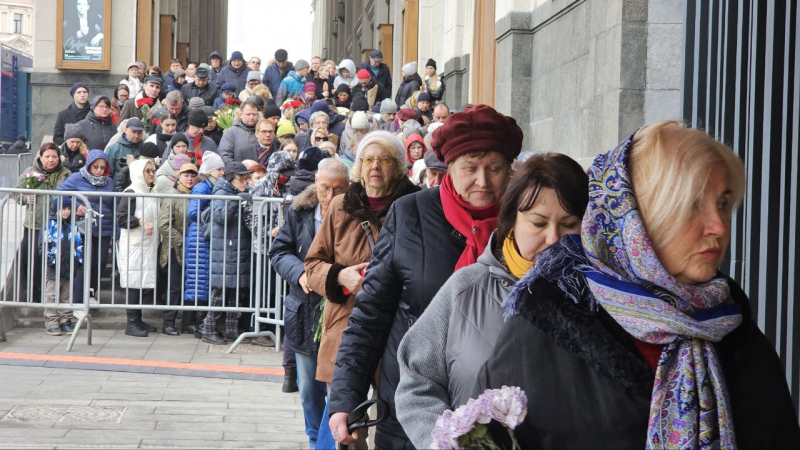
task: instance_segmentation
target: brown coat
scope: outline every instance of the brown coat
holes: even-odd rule
[[[375,214],[369,210],[365,191],[361,183],[353,183],[344,194],[336,197],[332,200],[305,260],[305,268],[307,275],[309,288],[325,297],[323,316],[323,326],[318,356],[316,379],[328,383],[332,380],[335,362],[342,336],[354,307],[354,295],[344,295],[342,288],[338,283],[338,274],[344,268],[369,261],[372,252],[366,232],[361,224],[366,221],[373,239],[377,241],[380,228],[392,203],[397,199],[405,195],[420,190],[403,175],[398,184],[389,202]]]

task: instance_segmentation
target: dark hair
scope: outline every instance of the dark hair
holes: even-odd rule
[[[161,77],[163,76],[162,71],[159,66],[152,65],[152,66],[147,67],[146,71],[147,75],[151,75],[149,74],[153,71],[157,72],[158,76]]]
[[[567,155],[554,153],[532,155],[513,176],[509,183],[502,199],[498,220],[496,245],[502,246],[503,239],[509,235],[515,223],[517,212],[524,212],[530,210],[535,203],[542,188],[549,188],[554,189],[564,210],[575,217],[582,218],[588,203],[588,176],[579,164]]]
[[[251,100],[247,100],[241,104],[241,108],[242,112],[245,106],[249,106],[256,109],[257,111],[261,111],[261,108],[255,102]]]
[[[111,105],[111,102],[109,98],[105,96],[101,96],[95,99],[97,100],[92,104],[92,110],[96,107],[98,103],[102,102],[106,104],[110,109]]]
[[[123,90],[129,93],[130,96],[130,88],[125,84],[121,84],[115,88],[113,96],[116,100],[119,100],[119,91]]]
[[[41,145],[38,155],[41,156],[48,150],[53,150],[59,153],[59,147],[53,142],[46,142]]]
[[[158,118],[161,122],[172,119],[177,121],[177,117],[172,113],[166,110],[164,111],[163,111],[159,114]]]
[[[295,145],[296,149],[300,150],[299,149],[299,147],[295,139],[293,138],[288,138],[290,139],[286,139],[280,147],[280,148],[282,152],[284,148],[290,145]]]

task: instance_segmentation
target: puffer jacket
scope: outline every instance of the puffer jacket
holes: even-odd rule
[[[404,105],[407,100],[416,92],[419,91],[422,85],[422,80],[418,73],[415,73],[404,78],[399,87],[395,99],[396,105]]]
[[[92,225],[92,238],[105,237],[110,237],[115,235],[119,236],[119,229],[115,230],[114,221],[114,206],[115,202],[114,198],[91,195],[91,193],[106,192],[110,193],[114,191],[115,183],[109,176],[109,168],[106,172],[107,182],[106,186],[94,186],[85,179],[83,177],[80,172],[72,174],[55,189],[61,191],[81,191],[87,198],[93,210],[102,214],[102,217],[94,216],[91,221]],[[86,167],[90,167],[93,162],[98,159],[108,160],[104,152],[100,150],[90,150],[89,154],[87,157]],[[71,206],[73,197],[65,196],[63,200],[63,207]],[[79,200],[77,204],[83,204]],[[54,202],[59,201],[56,198]]]
[[[210,246],[212,258],[211,265],[211,284],[212,288],[241,289],[250,289],[250,270],[252,233],[246,226],[244,218],[240,216],[240,202],[236,200],[213,200],[211,204],[212,212],[212,230]],[[213,187],[213,196],[236,196],[241,193],[231,183],[224,179],[220,179]]]
[[[186,302],[192,302],[207,303],[209,298],[210,266],[210,243],[203,238],[203,233],[199,223],[200,213],[210,206],[210,200],[202,199],[191,199],[187,210],[188,228],[185,237],[185,273],[184,298]],[[197,184],[192,190],[192,195],[211,195],[216,181],[210,177],[204,181]]]
[[[471,397],[481,367],[494,352],[498,337],[504,325],[502,305],[517,281],[494,253],[496,235],[492,235],[489,244],[475,264],[462,268],[453,275],[438,292],[415,326],[410,329],[401,342],[398,352],[400,379],[395,397],[398,418],[417,448],[424,448],[430,444],[431,434],[437,419],[445,409],[454,409],[466,403]]]
[[[72,173],[78,172],[85,164],[88,153],[88,149],[85,144],[82,144],[80,148],[76,151],[71,151],[65,142],[59,146],[60,157],[63,165]]]
[[[218,95],[218,88],[213,82],[209,80],[207,85],[202,88],[196,86],[195,82],[185,84],[181,89],[181,93],[187,110],[188,108],[188,103],[191,98],[198,97],[202,98],[206,106],[212,106]]]
[[[26,218],[23,224],[28,229],[40,230],[45,220],[45,216],[48,215],[52,218],[50,210],[51,204],[47,195],[36,195],[34,199],[35,203],[29,205],[27,195],[22,195],[18,197],[22,205],[28,205],[26,214]],[[37,155],[34,165],[24,170],[23,173],[30,171],[34,171],[45,175],[45,178],[37,189],[46,190],[56,190],[71,174],[70,170],[63,166],[61,160],[55,169],[49,173],[45,172]],[[24,188],[21,177],[19,178],[17,188]]]
[[[226,129],[221,140],[218,150],[219,155],[225,164],[235,161],[240,162],[247,159],[258,161],[258,157],[256,149],[258,140],[255,135],[255,126],[250,127],[242,123],[241,119],[237,119],[230,128]]]
[[[323,327],[318,357],[316,379],[320,381],[331,382],[340,343],[351,313],[355,305],[355,296],[351,294],[344,294],[342,287],[338,282],[338,274],[347,267],[362,263],[368,262],[372,253],[367,233],[362,224],[367,222],[371,236],[375,241],[391,206],[396,200],[419,189],[404,176],[399,179],[389,202],[375,214],[368,207],[366,192],[361,183],[352,183],[346,193],[333,199],[324,217],[318,233],[306,257],[305,264],[309,289],[326,297],[323,313]]]
[[[378,426],[376,445],[381,448],[410,448],[411,444],[396,417],[395,408],[395,391],[399,382],[399,368],[397,360],[397,350],[403,337],[422,314],[436,293],[453,273],[457,262],[466,245],[466,239],[452,227],[445,217],[440,197],[439,187],[422,191],[398,200],[388,214],[376,246],[347,328],[344,332],[336,361],[336,369],[332,383],[329,413],[350,412],[366,399],[372,377],[381,360],[378,387],[378,397],[390,405],[389,419]]]
[[[90,111],[90,106],[88,102],[81,109],[73,101],[68,107],[58,113],[53,133],[53,142],[60,146],[64,141],[65,129],[66,125],[79,122],[86,118],[86,117]]]
[[[102,120],[94,115],[94,113],[90,111],[83,120],[78,123],[85,138],[84,143],[89,150],[96,150],[94,149],[104,150],[113,136],[116,134],[117,130],[111,120]]]
[[[300,194],[294,197],[291,206],[287,211],[284,224],[273,241],[269,253],[270,263],[277,273],[289,283],[289,292],[284,301],[285,313],[284,318],[285,330],[295,352],[308,356],[317,356],[318,347],[314,340],[320,314],[318,306],[323,297],[313,292],[306,294],[299,284],[300,276],[305,272],[304,261],[315,236],[315,211],[318,204],[316,186],[311,185]]]
[[[290,71],[294,71],[294,65],[289,61],[284,69],[280,69],[276,62],[267,67],[262,78],[262,84],[267,86],[273,98],[277,96],[278,91],[283,80],[287,76]]]
[[[119,206],[116,212],[116,221],[120,232],[116,248],[117,266],[119,273],[119,280],[121,288],[138,289],[154,289],[156,284],[156,266],[158,259],[159,238],[158,215],[158,200],[151,197],[124,197],[119,200]],[[142,171],[149,160],[142,159],[132,162],[131,167],[132,184],[124,192],[141,194],[153,192],[151,188],[144,189]],[[138,221],[143,220],[152,224],[154,228],[152,235],[147,236]]]
[[[233,68],[230,61],[229,61],[228,65],[224,66],[220,71],[215,80],[217,90],[221,90],[222,85],[226,82],[230,82],[236,85],[236,95],[245,88],[249,69],[245,63],[238,69]]]
[[[280,105],[286,100],[302,94],[302,91],[306,82],[306,78],[298,75],[292,70],[281,82],[275,99],[277,104]]]

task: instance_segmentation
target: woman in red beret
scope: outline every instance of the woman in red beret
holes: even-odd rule
[[[439,188],[427,189],[400,199],[390,209],[375,249],[339,348],[330,393],[330,427],[338,443],[351,444],[355,438],[346,431],[347,414],[365,400],[374,374],[381,359],[378,397],[390,405],[389,419],[378,426],[375,448],[414,448],[397,419],[394,407],[395,391],[399,381],[397,350],[403,337],[421,315],[439,289],[455,270],[474,263],[485,248],[495,227],[500,202],[511,174],[511,164],[521,150],[523,135],[515,120],[485,105],[475,105],[453,115],[433,133],[432,146],[437,158],[450,166]]]

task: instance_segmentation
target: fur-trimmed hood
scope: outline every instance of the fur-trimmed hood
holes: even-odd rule
[[[292,201],[291,208],[296,211],[299,211],[305,209],[309,209],[316,208],[317,204],[319,203],[317,195],[317,190],[316,185],[312,184],[299,194],[295,196]]]
[[[374,213],[369,209],[366,191],[361,183],[352,183],[344,195],[343,204],[344,211],[356,218],[363,221],[368,221],[380,228],[381,222],[380,218],[385,216],[395,200],[409,194],[419,191],[421,189],[412,183],[407,177],[402,176],[398,181],[391,195],[391,200],[376,213]]]

